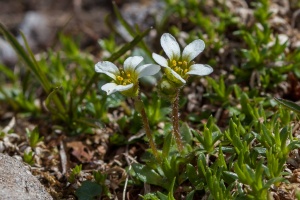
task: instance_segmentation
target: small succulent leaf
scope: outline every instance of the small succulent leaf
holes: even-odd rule
[[[191,164],[187,164],[186,169],[187,174],[189,181],[194,185],[192,186],[197,186],[201,180],[202,179],[198,177],[197,174],[196,168],[192,165]]]
[[[236,180],[238,180],[238,175],[236,173],[228,171],[223,171],[223,178],[226,183],[231,183],[235,181]]]
[[[161,176],[151,168],[147,166],[138,163],[134,163],[132,166],[137,176],[141,181],[149,184],[156,185],[162,187],[167,190],[169,189],[170,182],[166,179]]]
[[[189,127],[187,123],[183,123],[180,128],[180,131],[183,141],[187,144],[191,145],[193,141],[192,140],[192,135]]]
[[[173,135],[172,133],[168,133],[165,138],[164,141],[162,152],[162,156],[165,158],[169,156],[169,154],[171,147]]]

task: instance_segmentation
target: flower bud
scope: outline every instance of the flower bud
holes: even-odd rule
[[[174,99],[175,95],[176,95],[177,87],[174,87],[174,83],[173,83],[169,80],[165,78],[164,78],[159,82],[158,87],[158,92],[160,96],[166,99],[172,101],[170,100]]]

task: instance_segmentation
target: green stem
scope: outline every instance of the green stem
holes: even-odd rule
[[[183,150],[183,146],[180,134],[179,127],[179,96],[180,90],[179,88],[176,92],[176,94],[172,102],[172,118],[173,128],[173,132],[175,139],[179,152],[182,152]]]
[[[151,148],[154,155],[157,160],[160,161],[160,158],[158,153],[157,148],[152,137],[151,130],[149,124],[148,118],[145,111],[143,102],[140,97],[141,96],[139,96],[134,99],[135,101],[135,106],[138,112],[140,112],[142,120],[146,134],[147,138],[148,137],[150,148]]]

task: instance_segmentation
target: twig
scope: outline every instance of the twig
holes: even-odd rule
[[[13,117],[8,124],[2,131],[2,132],[6,134],[14,127],[16,122],[15,117]]]
[[[121,199],[126,200],[126,191],[128,182],[129,176],[127,175],[124,186],[123,193],[123,198]],[[130,171],[132,167],[133,166],[129,165],[128,171]]]
[[[65,175],[67,171],[67,164],[68,166],[67,161],[67,157],[64,146],[62,139],[60,142],[60,148],[59,152],[61,160],[62,170],[62,174]]]

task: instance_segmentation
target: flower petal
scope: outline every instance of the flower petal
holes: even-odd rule
[[[124,62],[124,70],[127,71],[133,71],[136,67],[137,65],[143,61],[143,57],[141,56],[134,56],[132,57],[128,57]]]
[[[152,53],[152,57],[157,63],[163,67],[168,67],[168,61],[163,57],[155,53]]]
[[[180,54],[181,54],[179,45],[176,40],[172,35],[168,33],[164,33],[160,39],[161,45],[169,59],[171,59],[172,61],[173,58],[178,59],[180,58]]]
[[[173,76],[174,76],[183,83],[185,84],[186,82],[180,75],[170,68],[169,69]]]
[[[155,74],[159,72],[160,70],[160,66],[155,64],[148,64],[140,66],[136,69],[136,71],[138,74],[138,78],[144,77],[146,76],[150,76]]]
[[[115,92],[120,91],[124,91],[129,89],[133,87],[134,84],[132,83],[128,85],[118,85],[115,83],[108,83],[104,85],[100,88],[103,90],[108,93],[106,94],[109,95]]]
[[[205,44],[203,40],[199,39],[197,40],[195,40],[189,44],[185,47],[182,54],[182,58],[188,61],[189,62],[195,58],[197,56],[204,50],[205,46]]]
[[[195,65],[191,65],[190,68],[190,70],[186,73],[189,74],[190,74],[202,76],[208,75],[213,72],[213,68],[211,66],[204,64],[206,65],[200,64],[193,64]]]
[[[101,61],[99,62],[95,65],[95,71],[99,73],[103,73],[109,76],[113,79],[115,80],[117,74],[118,76],[119,74],[120,73],[118,68],[112,63],[108,61]]]

